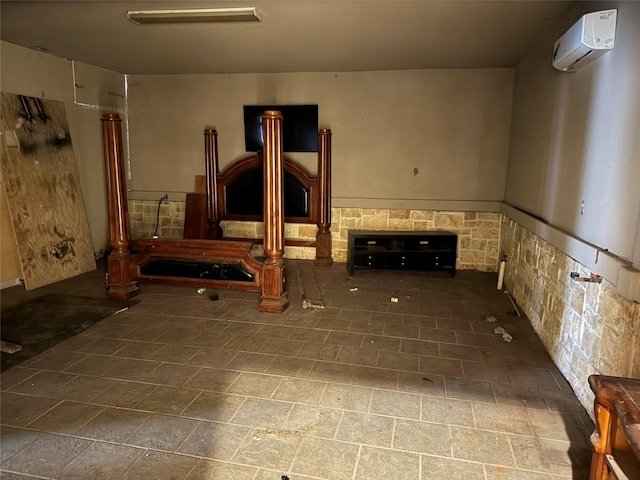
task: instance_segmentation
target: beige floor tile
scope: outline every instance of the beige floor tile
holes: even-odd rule
[[[292,340],[284,340],[272,338],[268,338],[265,344],[261,347],[260,352],[261,353],[276,355],[293,356],[299,356],[298,354],[305,344],[304,342]]]
[[[547,405],[539,389],[534,387],[521,386],[517,385],[496,384],[492,384],[492,386],[497,404],[501,405],[522,406],[528,408],[547,410]]]
[[[189,475],[186,480],[201,480],[205,479],[228,480],[253,480],[257,472],[257,468],[220,461],[201,459]]]
[[[419,355],[414,354],[385,351],[380,351],[377,362],[377,367],[415,372],[419,371]]]
[[[439,375],[403,372],[399,372],[398,381],[398,390],[400,391],[438,397],[445,397],[444,377]]]
[[[112,369],[106,372],[102,376],[105,378],[109,378],[123,380],[138,381],[143,379],[151,372],[160,366],[162,363],[153,361],[132,359],[125,359]]]
[[[373,350],[365,348],[351,347],[342,347],[336,361],[343,363],[347,363],[357,365],[366,365],[372,367],[378,362],[378,350]]]
[[[269,355],[261,353],[247,352],[238,352],[226,365],[226,369],[248,372],[264,373],[272,362],[276,359],[276,355]]]
[[[231,461],[243,464],[257,467],[282,471],[288,471],[298,449],[302,438],[296,435],[291,435],[287,432],[279,435],[277,431],[272,433],[261,429],[253,429],[245,438],[233,456]]]
[[[279,356],[269,365],[266,371],[269,374],[286,376],[291,377],[307,377],[315,363],[315,360]]]
[[[470,429],[459,427],[451,427],[452,451],[455,458],[505,466],[516,467],[508,437],[506,434],[474,429]]]
[[[323,407],[364,412],[368,411],[371,401],[372,389],[368,388],[352,386],[328,384],[321,399],[320,403]]]
[[[354,365],[346,365],[338,363],[319,361],[318,360],[309,373],[309,378],[324,381],[336,383],[350,383],[355,367]]]
[[[462,368],[461,363],[459,360],[420,355],[420,372],[430,374],[441,375],[451,377],[462,377]]]
[[[198,425],[200,421],[167,415],[153,414],[141,424],[135,432],[126,439],[124,443],[130,445],[145,448],[172,452],[176,450]]]
[[[56,477],[56,479],[67,480],[76,480],[82,478],[90,478],[93,480],[109,480],[120,477],[139,457],[145,453],[144,449],[101,442],[97,442],[92,444],[84,451],[64,468]]]
[[[3,465],[4,469],[47,478],[52,478],[59,471],[84,450],[91,445],[92,441],[88,440],[61,435],[49,434],[44,434],[33,442],[7,460]]]
[[[576,465],[574,467],[574,461],[570,453],[570,443],[562,441],[544,439],[540,439],[535,437],[511,435],[510,438],[517,465],[520,469],[532,470],[537,472],[558,474],[573,477],[574,473],[577,475],[574,477],[580,479],[584,477]]]
[[[292,403],[256,398],[248,398],[238,410],[231,420],[231,423],[269,430],[275,430],[282,429],[285,421],[292,407]]]
[[[510,468],[492,465],[485,466],[487,473],[487,479],[490,480],[553,480],[551,476],[546,474],[523,470],[518,470]],[[555,479],[560,480],[560,477],[553,477]],[[564,477],[568,480],[570,478]]]
[[[316,438],[306,438],[303,439],[291,469],[295,473],[299,473],[316,477],[339,480],[342,479],[352,479],[354,470],[358,458],[359,446],[338,441]]]
[[[393,478],[395,480],[413,480],[419,478],[420,466],[420,458],[419,454],[362,446],[354,479],[359,480],[384,480]]]
[[[265,398],[271,397],[282,381],[282,377],[263,374],[247,373],[242,373],[236,380],[236,381],[227,388],[226,392],[232,394]]]
[[[355,366],[351,380],[351,384],[361,386],[383,389],[397,390],[399,371],[394,370],[363,366]]]
[[[340,350],[340,345],[321,344],[308,342],[302,344],[296,355],[301,358],[304,358],[316,360],[321,360],[334,361],[337,357]]]
[[[594,426],[544,349],[527,319],[508,315],[512,307],[486,273],[460,272],[455,278],[415,272],[363,271],[350,279],[341,265],[314,270],[328,305],[324,310],[304,310],[294,297],[285,315],[258,313],[259,293],[220,289],[220,301],[213,302],[190,287],[144,285],[137,305],[2,373],[2,461],[2,479],[46,477],[73,478],[88,471],[92,478],[202,478],[276,480],[287,474],[291,480],[404,478],[472,480],[586,480],[592,450],[587,438]],[[518,341],[503,343],[483,317],[491,309]],[[104,295],[102,272],[97,272],[95,295]],[[49,463],[28,457],[40,449]],[[389,303],[392,293],[402,299],[400,304]],[[290,295],[299,296],[297,285],[291,285]],[[296,260],[288,268],[295,276]]]
[[[110,442],[121,443],[133,433],[150,415],[150,414],[133,410],[114,408],[107,408],[88,422],[75,433],[81,437]]]
[[[312,437],[334,438],[336,432],[343,413],[342,410],[305,405],[295,404],[291,409],[282,430],[293,432]]]
[[[284,378],[272,396],[273,399],[286,401],[296,403],[315,405],[319,404],[327,384],[324,382],[293,378]]]
[[[168,480],[172,479],[185,478],[194,467],[198,459],[187,456],[149,450],[142,455],[126,472],[121,478],[123,480],[137,480],[145,478],[151,478],[155,480]]]
[[[93,403],[101,405],[106,405],[121,408],[133,408],[151,393],[159,387],[156,385],[122,381],[116,381],[112,386],[108,388],[101,394],[94,399]]]
[[[421,399],[420,395],[405,393],[380,390],[373,390],[369,413],[379,414],[401,418],[405,418],[419,420],[421,416]]]
[[[231,371],[213,368],[202,368],[183,385],[186,387],[201,390],[206,390],[218,392],[224,392],[231,385],[235,382],[240,375],[240,373]]]
[[[247,434],[249,429],[245,427],[214,422],[205,422],[200,423],[184,442],[178,447],[178,452],[198,457],[211,459],[229,461]]]
[[[143,400],[136,405],[136,409],[151,412],[178,415],[186,409],[200,393],[200,391],[175,387],[165,386],[159,386]]]
[[[422,455],[422,480],[445,479],[468,480],[486,480],[484,469],[482,464],[439,457],[428,455]]]
[[[14,393],[19,393],[33,395],[45,396],[49,395],[62,386],[76,378],[77,376],[69,373],[57,372],[39,371],[34,375],[19,383],[11,387],[10,391]]]
[[[53,433],[70,434],[74,432],[97,415],[103,411],[105,407],[83,403],[63,401],[27,425],[27,428]]]
[[[515,434],[529,435],[533,435],[528,419],[528,411],[522,407],[499,405],[495,405],[487,403],[473,403],[474,414],[477,428]],[[534,411],[529,411],[529,414]]]
[[[396,419],[396,423],[393,438],[393,448],[406,451],[450,457],[452,455],[451,446],[451,431],[450,426],[440,424],[410,420],[400,419]]]
[[[2,447],[0,450],[0,463],[3,463],[13,455],[21,450],[25,447],[33,442],[43,435],[43,433],[35,431],[11,427],[2,425],[0,429],[1,434],[0,441]]]
[[[2,372],[1,377],[2,382],[0,387],[4,390],[7,390],[14,386],[31,377],[39,373],[39,370],[16,366],[4,372]]]
[[[17,427],[23,427],[30,423],[52,408],[61,401],[56,399],[41,397],[23,396],[24,397],[2,406],[1,416],[2,424]]]
[[[78,362],[86,357],[86,354],[59,350],[49,350],[45,352],[46,356],[40,356],[32,362],[28,362],[29,368],[39,369],[59,371],[63,371],[72,365]]]
[[[87,375],[100,376],[116,367],[125,360],[121,358],[98,355],[88,355],[88,356],[66,369],[66,372]]]
[[[353,412],[344,412],[336,437],[336,439],[364,445],[387,447],[391,446],[394,424],[393,418],[376,415]]]
[[[238,409],[246,399],[246,397],[241,396],[210,392],[202,392],[191,404],[184,409],[182,416],[191,418],[222,422],[229,422]]]
[[[470,402],[447,399],[441,399],[434,397],[423,396],[422,401],[422,420],[425,421],[450,425],[456,425],[474,428],[475,424],[473,415],[472,406]]]
[[[445,385],[447,398],[491,403],[495,403],[495,400],[492,389],[491,384],[487,382],[457,378],[445,377]]]
[[[151,383],[170,386],[178,387],[182,386],[198,372],[199,368],[194,366],[180,365],[169,363],[163,363],[154,370],[145,376],[143,380],[146,383]]]
[[[533,430],[533,435],[539,438],[558,440],[584,444],[588,443],[591,432],[586,430],[583,423],[577,415],[569,413],[550,412],[541,410],[532,410],[527,411],[527,416]],[[512,432],[516,434],[521,432]]]
[[[200,348],[187,359],[183,362],[178,363],[186,363],[187,365],[208,367],[213,368],[225,368],[228,363],[239,353],[235,351],[218,348]]]

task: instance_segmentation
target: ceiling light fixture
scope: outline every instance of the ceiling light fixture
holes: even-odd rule
[[[221,8],[199,9],[161,10],[150,10],[128,11],[127,18],[131,21],[137,24],[168,23],[185,23],[208,22],[229,22],[252,21],[261,21],[261,16],[256,7],[248,7],[246,8]]]

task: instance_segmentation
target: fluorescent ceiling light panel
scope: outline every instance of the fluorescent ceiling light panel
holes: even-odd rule
[[[200,9],[160,10],[150,10],[128,11],[127,18],[131,21],[137,24],[166,23],[185,23],[208,22],[229,22],[252,21],[261,21],[261,16],[256,7],[248,7],[246,8],[222,8]]]

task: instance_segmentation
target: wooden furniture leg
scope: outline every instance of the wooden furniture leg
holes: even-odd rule
[[[108,269],[107,298],[127,299],[139,294],[140,290],[138,283],[133,280],[130,274],[131,253],[129,249],[130,239],[129,221],[125,174],[121,132],[121,119],[117,113],[104,113],[102,120],[106,171],[110,241],[112,251],[108,258]]]
[[[284,209],[283,170],[282,129],[283,118],[279,111],[266,111],[263,117],[263,127],[264,149],[263,153],[264,171],[264,247],[266,258],[263,267],[263,275],[262,296],[259,310],[264,312],[281,313],[289,306],[288,294],[285,290],[285,264],[283,259],[284,251]]]
[[[211,129],[205,129],[204,133],[205,139],[205,154],[206,176],[206,210],[207,228],[205,234],[205,239],[223,239],[223,231],[219,224],[220,220],[218,209],[218,192],[217,185],[218,163],[217,130]]]
[[[316,258],[314,262],[315,266],[327,267],[332,265],[333,261],[332,254],[332,239],[330,230],[331,224],[331,133],[330,129],[320,129],[318,136],[318,175],[320,194],[318,229],[316,236]]]

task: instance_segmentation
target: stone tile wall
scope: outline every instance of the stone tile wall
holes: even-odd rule
[[[592,412],[593,396],[587,381],[589,374],[599,374],[640,378],[640,304],[625,299],[616,292],[615,286],[603,279],[602,283],[590,283],[574,281],[570,276],[571,272],[577,272],[580,276],[589,277],[592,272],[553,246],[507,217],[501,216],[501,251],[508,255],[505,276],[505,286],[532,324],[555,362],[588,412]]]
[[[147,238],[152,236],[155,230],[156,222],[158,211],[158,201],[130,200],[128,204],[129,209],[130,231],[132,239],[143,237]],[[185,202],[171,201],[169,202],[164,202],[160,205],[158,233],[161,238],[183,238]]]
[[[347,262],[348,230],[399,230],[406,231],[429,230],[448,230],[458,235],[458,252],[457,269],[463,269],[496,272],[499,264],[500,214],[490,212],[456,212],[388,209],[332,208],[332,230],[333,257],[335,262]],[[131,232],[132,238],[149,237],[153,234],[156,220],[157,201],[130,200],[129,205]],[[159,235],[163,238],[182,238],[184,219],[184,202],[172,202],[161,205]],[[221,221],[221,225],[226,236],[242,238],[261,238],[264,232],[262,222]],[[314,241],[317,229],[316,225],[304,224],[285,224],[285,238]],[[285,247],[285,256],[289,258],[310,259],[315,258],[315,247]]]

